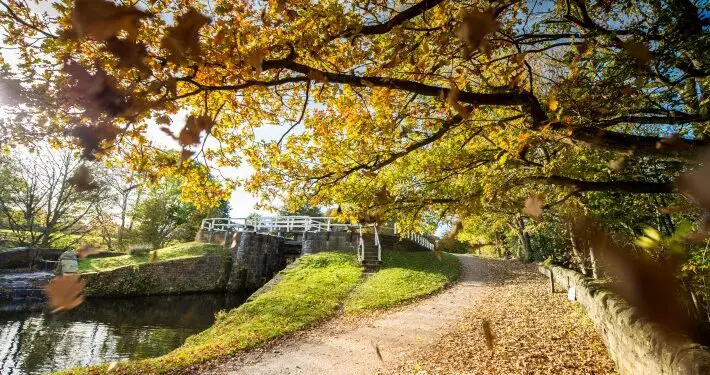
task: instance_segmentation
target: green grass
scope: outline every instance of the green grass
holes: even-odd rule
[[[218,313],[216,323],[207,330],[189,338],[183,346],[161,357],[137,361],[121,362],[112,372],[123,374],[164,373],[184,368],[190,365],[233,354],[237,351],[257,346],[277,337],[302,329],[334,314],[356,284],[362,272],[356,263],[354,254],[335,252],[325,252],[298,259],[294,267],[285,272],[284,278],[272,288],[252,301],[242,305],[228,312]],[[66,373],[79,374],[87,373],[98,374],[105,373],[108,365],[90,367],[70,370]]]
[[[157,250],[157,261],[163,261],[184,258],[196,257],[206,255],[214,255],[229,256],[229,252],[222,246],[213,244],[194,242],[189,242],[170,246]],[[150,262],[152,256],[151,252],[143,255],[124,255],[113,257],[84,259],[79,262],[79,267],[80,273],[105,271],[125,266],[134,265]]]
[[[355,313],[392,307],[435,292],[458,279],[459,273],[459,262],[455,256],[447,253],[442,253],[441,261],[431,252],[409,252],[389,251],[383,253],[383,267],[376,273],[357,287],[345,305],[345,311],[349,313]]]

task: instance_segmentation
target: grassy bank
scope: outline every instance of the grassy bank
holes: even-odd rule
[[[229,256],[229,252],[219,245],[195,242],[177,244],[156,250],[157,255],[154,261],[161,261],[170,260],[208,255],[216,255]],[[79,269],[81,273],[106,271],[120,267],[145,263],[150,262],[153,256],[151,252],[140,255],[124,255],[113,257],[84,259],[79,262]]]
[[[207,330],[189,338],[183,346],[164,356],[140,361],[122,362],[111,372],[125,374],[164,373],[184,368],[190,365],[229,355],[241,350],[256,346],[275,338],[304,328],[334,314],[360,278],[361,268],[357,266],[354,254],[331,252],[298,258],[296,266],[285,272],[284,278],[272,288],[252,301],[230,311],[218,314],[216,323]],[[108,365],[90,367],[70,370],[66,373],[79,374],[101,374],[106,372]]]
[[[393,307],[435,292],[458,279],[459,273],[459,263],[455,256],[447,253],[443,253],[440,260],[431,252],[409,252],[389,251],[383,253],[383,267],[376,273],[357,287],[345,305],[346,312],[351,313]]]

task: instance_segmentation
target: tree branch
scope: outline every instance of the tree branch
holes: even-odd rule
[[[525,179],[542,183],[560,186],[576,187],[577,192],[598,191],[617,191],[642,194],[673,193],[675,191],[674,184],[670,182],[624,181],[591,181],[579,180],[563,176],[555,175],[550,176],[533,176]]]

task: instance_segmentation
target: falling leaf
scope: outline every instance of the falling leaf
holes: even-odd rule
[[[451,85],[451,89],[448,90],[446,94],[446,101],[463,119],[467,118],[470,114],[468,110],[463,106],[459,102],[460,91],[454,82],[452,80]]]
[[[152,263],[154,263],[158,261],[158,255],[157,250],[155,250],[151,252],[151,256],[150,261]]]
[[[442,260],[442,251],[438,249],[434,251],[434,255],[439,262],[443,261]]]
[[[192,115],[186,120],[186,124],[178,136],[178,141],[183,147],[200,143],[200,136],[202,131],[209,133],[213,124],[211,118],[206,115],[198,116]]]
[[[82,293],[86,284],[86,280],[81,280],[79,275],[66,275],[64,276],[58,276],[52,279],[44,288],[45,293],[48,298],[48,303],[52,313],[69,310],[74,308],[81,304],[85,298]]]
[[[476,10],[467,13],[462,9],[460,16],[462,22],[457,31],[457,35],[460,40],[467,44],[471,51],[482,50],[484,53],[489,52],[490,47],[485,39],[489,35],[496,32],[499,27],[499,23],[495,18],[495,8],[491,8],[482,11]]]
[[[214,45],[221,45],[224,40],[226,34],[224,29],[220,29],[218,33],[215,36],[213,42]]]
[[[144,44],[130,40],[122,40],[115,37],[110,37],[105,43],[107,51],[119,59],[119,67],[128,68],[135,68],[143,72],[150,72],[150,69],[144,61],[146,54],[146,48]]]
[[[326,75],[322,72],[314,69],[310,69],[308,75],[308,77],[317,82],[323,83],[327,83],[327,79]]]
[[[574,233],[580,239],[580,243],[587,243],[595,252],[599,266],[613,283],[610,288],[631,304],[638,309],[640,315],[644,315],[651,320],[660,323],[663,328],[685,332],[697,328],[695,318],[688,313],[683,302],[678,299],[683,289],[674,274],[674,270],[678,265],[681,257],[671,252],[663,262],[657,262],[647,257],[634,256],[634,250],[628,246],[601,230],[600,225],[581,215],[572,219]],[[645,231],[649,243],[656,243],[660,236],[657,231]]]
[[[107,368],[107,372],[109,372],[113,370],[117,367],[118,363],[117,361],[112,361]]]
[[[392,196],[386,186],[383,186],[382,188],[375,193],[375,203],[380,204],[385,204],[389,203],[392,198]]]
[[[120,6],[111,1],[101,0],[75,0],[74,7],[72,13],[72,25],[77,35],[92,38],[98,41],[103,41],[116,36],[122,31],[126,32],[130,39],[134,39],[137,35],[140,24],[140,20],[151,15],[130,6]]]
[[[533,217],[537,218],[541,217],[543,212],[544,202],[541,196],[533,194],[527,198],[525,202],[525,206],[523,212]]]
[[[85,258],[90,255],[97,254],[100,252],[100,249],[90,244],[84,244],[76,250],[75,254],[81,259]]]
[[[247,56],[247,61],[251,67],[255,70],[258,75],[262,72],[262,67],[263,61],[266,55],[265,51],[261,49],[255,49],[250,52]]]
[[[625,49],[630,56],[634,58],[637,64],[641,69],[645,69],[648,65],[653,56],[652,55],[648,48],[648,46],[641,42],[633,40],[625,42],[621,42],[621,46]]]
[[[657,143],[656,147],[657,149],[676,148],[681,148],[688,147],[688,145],[683,139],[681,135],[676,133],[669,137],[660,138],[662,139]]]
[[[707,188],[710,186],[710,152],[703,157],[700,167],[699,167],[692,171],[682,174],[676,179],[675,183],[679,190],[690,196],[700,207],[706,211],[710,211],[710,189]]]
[[[159,115],[155,120],[155,121],[157,124],[166,125],[170,125],[172,121],[168,115]],[[163,129],[162,127],[161,130]]]
[[[74,186],[78,192],[83,192],[90,191],[94,190],[98,188],[98,184],[94,182],[90,171],[88,167],[82,165],[76,169],[71,177],[67,179],[67,183],[68,183]]]
[[[583,56],[587,55],[591,50],[589,44],[585,43],[578,43],[580,44],[575,44],[575,47],[578,53]]]
[[[559,103],[555,96],[551,94],[550,95],[548,98],[548,107],[552,112],[556,112],[559,107]]]
[[[176,26],[167,27],[167,32],[161,42],[161,46],[168,51],[168,59],[176,64],[184,62],[187,58],[200,56],[199,31],[202,27],[209,23],[210,19],[191,7],[189,11],[177,18]]]
[[[69,61],[63,66],[63,71],[69,74],[69,84],[63,90],[68,99],[80,106],[86,109],[85,116],[93,119],[98,119],[105,114],[111,117],[116,117],[126,112],[129,107],[125,92],[115,87],[113,83],[113,79],[104,71],[98,68],[95,74],[91,74],[81,65],[73,61]]]
[[[625,167],[626,163],[626,156],[622,156],[617,159],[610,161],[608,164],[611,169],[617,171],[621,170]]]
[[[383,357],[382,356],[378,345],[374,343],[372,343],[372,347],[373,346],[378,357],[380,361],[383,361]]]
[[[193,156],[195,152],[187,149],[183,149],[181,152],[181,157],[180,159],[181,161],[186,160]]]
[[[485,340],[487,348],[492,351],[493,347],[494,337],[490,327],[490,323],[487,319],[483,319],[482,322],[482,327]]]
[[[102,122],[94,126],[81,125],[76,127],[69,132],[69,134],[77,139],[83,148],[82,157],[88,160],[94,160],[96,152],[103,151],[102,142],[114,140],[120,132],[120,129],[113,125],[106,122]]]

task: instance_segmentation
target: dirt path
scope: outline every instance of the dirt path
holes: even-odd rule
[[[268,375],[303,374],[331,375],[335,374],[412,373],[461,373],[462,362],[478,361],[486,364],[484,373],[531,373],[514,367],[497,366],[514,372],[492,372],[490,365],[491,352],[486,350],[480,326],[480,317],[471,314],[491,309],[490,300],[498,298],[502,304],[508,296],[501,297],[500,288],[505,287],[513,289],[528,285],[541,295],[545,293],[545,280],[530,267],[511,261],[486,260],[467,256],[459,256],[462,268],[461,279],[457,284],[442,293],[405,307],[373,316],[338,318],[321,326],[292,337],[267,348],[251,351],[225,361],[206,364],[196,371],[203,374],[264,374]],[[587,363],[604,362],[601,368],[608,369],[610,363],[591,326],[587,325],[578,333],[584,336],[592,336],[592,352],[601,352],[601,360],[590,354],[582,354]],[[439,352],[444,349],[452,352],[458,340],[463,340],[460,344],[476,346],[476,351],[464,350],[463,357]],[[511,311],[515,320],[522,312],[535,317],[530,310],[535,310],[534,302],[521,304],[523,311]],[[552,304],[571,306],[560,294]],[[541,319],[556,312],[540,310]],[[506,360],[520,361],[506,352]],[[494,329],[506,322],[492,321]],[[514,331],[507,339],[516,340]],[[580,362],[577,357],[573,356],[568,360]],[[600,373],[596,371],[584,371],[578,373]],[[583,314],[573,320],[587,318]],[[570,345],[565,342],[555,342],[559,345]],[[562,329],[569,329],[568,321]],[[506,308],[502,306],[495,309],[501,311]],[[504,318],[510,314],[502,312]],[[565,362],[561,366],[570,366]]]

